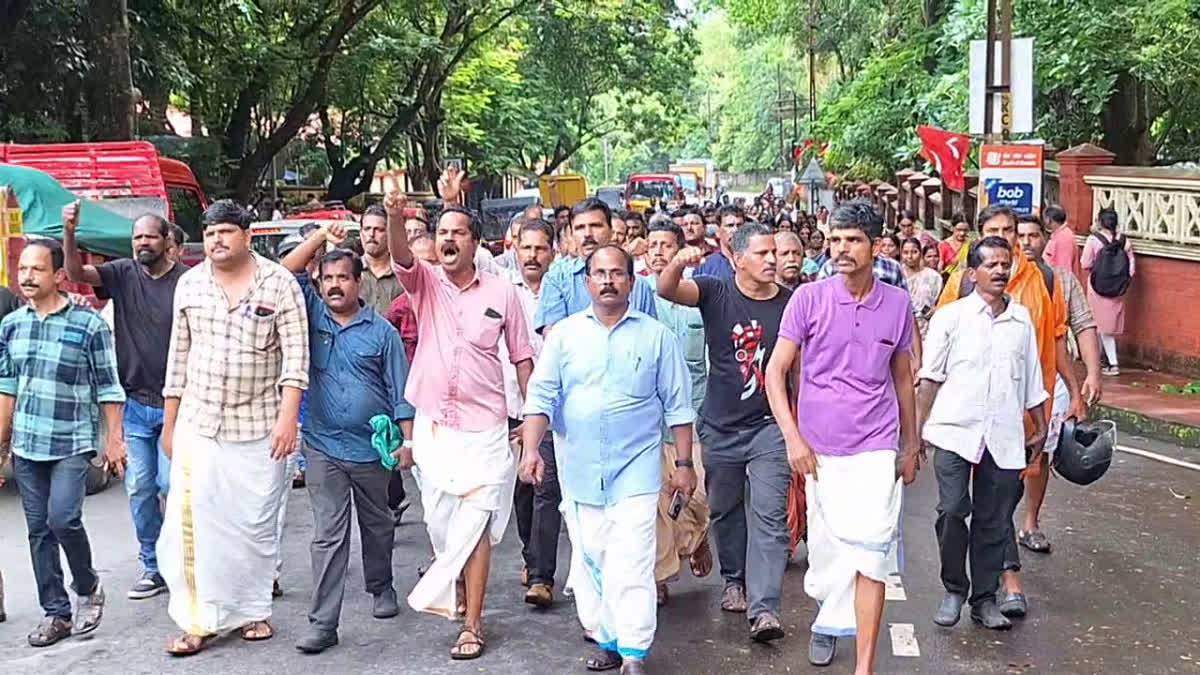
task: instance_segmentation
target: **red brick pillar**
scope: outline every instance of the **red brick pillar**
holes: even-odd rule
[[[1114,154],[1092,144],[1084,143],[1058,153],[1055,157],[1060,166],[1059,181],[1061,206],[1067,211],[1068,223],[1077,234],[1088,234],[1093,222],[1093,189],[1085,182],[1084,178],[1092,168],[1111,164],[1115,158]]]

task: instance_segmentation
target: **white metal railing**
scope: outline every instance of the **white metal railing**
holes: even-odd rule
[[[1093,188],[1093,215],[1105,208],[1116,210],[1120,230],[1134,242],[1135,250],[1140,253],[1200,261],[1200,171],[1135,167],[1099,167],[1085,176],[1085,182]]]

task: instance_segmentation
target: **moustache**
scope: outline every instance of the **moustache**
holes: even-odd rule
[[[451,243],[447,243],[442,246],[441,251],[443,255],[452,255],[456,254],[460,251],[455,244]]]
[[[616,289],[612,287],[605,287],[600,290],[599,295],[616,295],[617,293]]]
[[[993,282],[998,282],[1006,285],[1011,278],[1007,275],[998,275],[993,277]]]
[[[847,256],[839,256],[835,261],[835,263],[853,263],[853,259]]]
[[[599,243],[591,236],[587,236],[581,241],[581,245],[596,245]]]
[[[327,297],[331,298],[338,297],[344,297],[344,293],[339,290],[331,290],[326,293]]]

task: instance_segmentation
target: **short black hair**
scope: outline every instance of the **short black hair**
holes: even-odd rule
[[[1018,220],[1016,212],[1009,207],[1001,204],[992,204],[980,211],[976,220],[981,229],[986,222],[996,217],[1006,217],[1015,228],[1017,224]]]
[[[612,225],[612,210],[605,202],[593,197],[591,198],[586,198],[575,203],[570,210],[570,222],[573,222],[574,218],[582,214],[594,211],[600,211],[604,214],[606,223],[610,228]]]
[[[517,239],[518,243],[523,235],[527,232],[537,232],[545,235],[550,246],[552,249],[556,244],[556,240],[554,227],[548,222],[539,218],[527,221],[519,228]]]
[[[1051,205],[1046,207],[1043,211],[1044,222],[1049,223],[1054,223],[1056,226],[1065,224],[1067,220],[1067,212],[1060,205]]]
[[[362,215],[363,220],[364,219],[369,216],[381,217],[386,221],[388,216],[386,208],[380,204],[373,204],[368,206],[367,206]]]
[[[595,256],[602,251],[609,250],[619,251],[624,258],[626,265],[626,272],[632,281],[637,282],[634,278],[634,259],[632,255],[624,249],[619,246],[611,244],[607,244],[599,247],[594,251],[588,255],[585,261],[585,274],[590,277],[592,269],[592,261]]]
[[[1018,224],[1023,223],[1033,223],[1037,225],[1040,232],[1045,233],[1044,221],[1035,214],[1022,214],[1018,216]]]
[[[717,212],[718,224],[724,221],[727,216],[736,216],[745,222],[746,216],[744,210],[740,207],[734,204],[729,204],[721,207]]]
[[[1097,224],[1104,229],[1115,233],[1118,226],[1118,216],[1115,210],[1111,208],[1103,208],[1097,215]]]
[[[684,247],[686,243],[685,236],[681,227],[677,225],[672,221],[668,219],[664,221],[659,221],[649,226],[647,236],[656,232],[667,232],[672,234],[676,239],[677,243],[680,248]]]
[[[150,213],[146,213],[139,216],[135,219],[135,222],[144,219],[150,219],[158,225],[160,233],[160,235],[164,238],[168,237],[171,225],[165,218],[157,214]]]
[[[730,242],[730,248],[733,253],[741,254],[746,252],[751,239],[756,236],[773,236],[773,230],[769,226],[753,221],[748,221],[739,226],[732,235]]]
[[[25,248],[36,247],[44,248],[50,252],[53,271],[57,271],[63,268],[64,264],[64,252],[61,244],[53,239],[40,237],[38,238],[28,239],[25,244]]]
[[[204,211],[203,222],[206,227],[224,223],[235,225],[244,230],[250,227],[253,218],[248,210],[230,199],[222,199],[213,203]]]
[[[631,221],[635,220],[639,222],[644,226],[645,224],[645,219],[642,214],[632,210],[624,212],[623,219],[627,221]]]
[[[914,237],[904,238],[900,245],[901,250],[905,246],[910,244],[917,247],[917,249],[923,253],[925,248],[922,243],[918,238]]]
[[[564,204],[555,207],[553,211],[554,218],[557,218],[560,213],[564,211],[571,212],[572,208]]]
[[[301,237],[306,238],[321,227],[320,224],[314,221],[310,221],[301,226],[298,231]]]
[[[903,220],[907,219],[911,221],[915,224],[917,220],[915,213],[909,209],[904,209],[899,212],[897,218],[897,225]]]
[[[169,235],[176,241],[177,245],[182,246],[186,244],[188,240],[188,236],[185,230],[177,224],[172,223],[169,227]]]
[[[981,239],[972,244],[968,252],[967,261],[968,268],[975,269],[979,267],[983,261],[980,249],[984,248],[1001,249],[1012,253],[1012,248],[1007,240],[1001,237],[993,236],[988,236]]]
[[[473,211],[457,205],[452,205],[444,208],[438,216],[439,223],[442,218],[449,214],[457,214],[466,216],[469,221],[470,232],[473,240],[477,242],[482,239],[482,224]]]
[[[351,261],[351,268],[353,276],[356,281],[361,281],[363,266],[361,259],[352,251],[345,248],[338,248],[326,253],[320,258],[319,265],[319,274],[323,274],[323,270],[326,264],[331,264],[346,260]]]
[[[881,237],[883,232],[883,217],[870,201],[861,197],[843,202],[837,205],[829,217],[828,224],[830,230],[845,229],[859,229],[871,240],[875,240]]]

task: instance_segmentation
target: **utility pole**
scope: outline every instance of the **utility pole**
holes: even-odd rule
[[[815,70],[816,36],[817,23],[816,18],[816,0],[809,0],[809,28],[808,51],[809,81],[809,112],[810,132],[815,127],[816,115]]]
[[[984,126],[985,138],[992,144],[998,140],[1006,141],[1009,139],[1012,123],[1011,78],[1012,17],[1013,13],[1012,0],[987,0],[987,36],[986,41]],[[999,95],[1001,103],[1001,121],[1002,127],[999,140],[993,130],[995,101]],[[996,71],[996,46],[1000,46],[999,78]]]
[[[786,162],[785,157],[787,153],[784,140],[784,115],[780,114],[778,116],[780,148],[779,158],[781,167],[786,167]],[[782,107],[785,101],[782,89],[782,75],[781,66],[777,64],[777,106]]]

